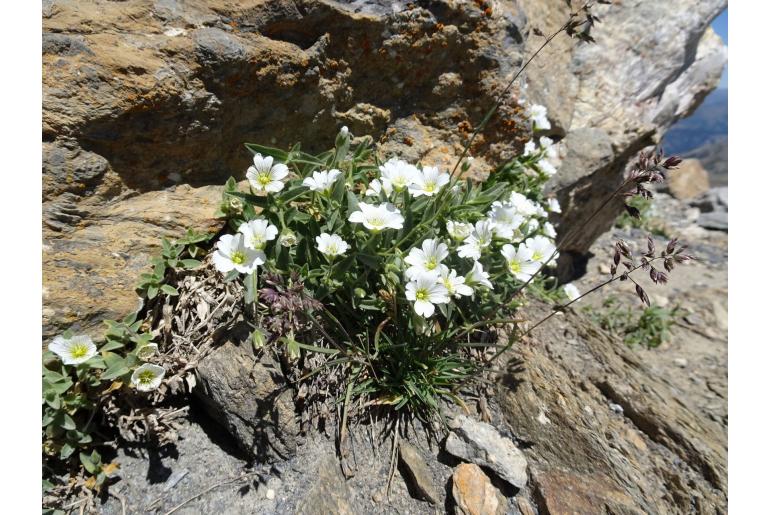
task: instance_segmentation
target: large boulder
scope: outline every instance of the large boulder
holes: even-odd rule
[[[157,251],[157,236],[179,234],[187,226],[210,226],[216,192],[204,187],[221,184],[230,174],[241,178],[250,158],[241,145],[247,140],[286,147],[299,140],[311,151],[327,147],[342,124],[356,134],[372,134],[383,153],[397,152],[405,157],[448,166],[458,156],[470,128],[479,122],[514,70],[543,41],[533,28],[549,33],[568,19],[568,3],[543,0],[495,1],[487,11],[476,3],[441,0],[420,6],[368,0],[349,2],[322,0],[174,1],[44,0],[43,5],[43,198],[45,255],[44,338],[70,326],[92,332],[102,318],[121,315],[137,306],[132,287],[149,256]],[[598,43],[590,46],[561,36],[542,53],[473,147],[474,173],[481,175],[520,150],[529,135],[512,100],[517,96],[549,106],[553,137],[563,137],[563,172],[551,184],[563,203],[561,234],[582,223],[607,191],[616,185],[630,155],[656,141],[668,126],[691,111],[718,81],[725,58],[724,45],[707,26],[726,5],[726,0],[639,0],[595,7],[595,12],[603,21],[592,33]],[[615,204],[567,247],[563,260],[583,252],[610,223],[620,206]]]

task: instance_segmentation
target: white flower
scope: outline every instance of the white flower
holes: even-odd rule
[[[225,274],[234,269],[240,273],[249,274],[255,271],[258,265],[264,264],[266,258],[263,251],[247,248],[244,244],[244,235],[240,233],[235,235],[231,235],[227,234],[222,236],[217,243],[217,248],[214,253],[213,260],[216,269]]]
[[[68,339],[62,336],[58,336],[49,344],[48,349],[61,358],[62,362],[66,365],[76,365],[86,362],[97,354],[97,348],[89,336],[85,335],[76,335]]]
[[[386,203],[374,205],[359,203],[359,210],[354,212],[349,216],[348,221],[355,223],[361,223],[368,229],[374,231],[380,231],[388,228],[399,229],[403,227],[404,218],[396,207],[390,203]]]
[[[155,343],[148,343],[137,349],[136,354],[138,358],[144,361],[148,360],[157,353],[158,349],[158,345]]]
[[[515,278],[521,281],[527,281],[539,270],[540,265],[532,260],[532,252],[524,245],[520,245],[516,250],[512,244],[507,244],[502,247],[501,253],[505,257],[509,270]]]
[[[536,262],[543,263],[549,260],[556,250],[555,244],[551,240],[544,236],[539,235],[532,238],[527,239],[525,243],[526,248],[531,252],[531,259]],[[558,253],[552,258],[554,259],[558,258]]]
[[[557,233],[553,225],[549,222],[545,222],[543,225],[543,231],[546,236],[550,238],[555,239],[557,235]]]
[[[433,272],[419,274],[406,285],[406,298],[411,301],[414,301],[414,309],[417,314],[427,318],[433,315],[435,308],[434,304],[443,304],[449,302],[448,290],[443,283],[439,282],[439,275]]]
[[[435,239],[427,239],[422,242],[421,248],[412,248],[404,261],[411,266],[406,271],[407,278],[412,279],[422,273],[435,271],[440,272],[448,267],[441,265],[441,261],[449,255],[447,245],[439,240]]]
[[[331,257],[342,255],[348,250],[349,246],[340,236],[327,233],[323,233],[316,237],[317,247],[320,252],[325,255]]]
[[[370,182],[368,187],[365,193],[366,196],[375,196],[379,197],[381,192],[384,191],[386,196],[390,196],[393,190],[392,184],[389,179],[383,178],[381,182],[379,179],[374,179]]]
[[[530,234],[536,231],[539,227],[539,223],[537,219],[531,218],[524,225],[524,234]]]
[[[524,217],[517,213],[516,207],[511,203],[502,203],[497,201],[492,204],[492,208],[488,215],[488,219],[493,223],[493,230],[499,237],[510,240],[514,237],[515,232],[521,225],[524,221]]]
[[[574,301],[575,299],[579,298],[581,294],[577,287],[574,284],[570,283],[563,286],[563,290],[565,294],[570,301]]]
[[[552,127],[547,117],[547,109],[545,106],[534,104],[528,108],[527,113],[528,118],[534,123],[535,129],[540,130],[548,130]]]
[[[458,277],[456,271],[447,269],[441,271],[440,275],[440,279],[446,288],[449,295],[459,299],[462,296],[469,296],[473,295],[473,289],[465,283],[466,279],[461,276]]]
[[[549,211],[553,213],[562,213],[561,208],[558,199],[554,198],[548,198],[547,201],[548,211]]]
[[[287,166],[282,163],[273,164],[273,156],[268,156],[264,157],[260,154],[256,154],[253,159],[254,165],[248,168],[246,176],[252,188],[258,191],[277,192],[284,188],[283,180],[288,175],[289,171]]]
[[[493,235],[493,223],[487,219],[476,222],[475,226],[470,235],[464,240],[464,244],[458,248],[458,256],[466,258],[470,258],[477,260],[480,258],[483,248],[488,247],[492,241]]]
[[[265,248],[267,241],[271,241],[276,238],[278,231],[277,227],[273,225],[267,220],[263,218],[258,218],[247,222],[242,223],[239,227],[238,232],[244,235],[244,244],[247,248],[260,251]]]
[[[525,145],[523,151],[523,156],[528,156],[534,154],[536,150],[536,145],[534,141],[533,140],[529,140]]]
[[[307,177],[304,179],[302,184],[307,187],[312,191],[317,191],[327,193],[332,189],[334,183],[342,174],[342,172],[336,169],[325,171],[313,172],[311,177]]]
[[[134,371],[131,377],[131,383],[138,391],[152,391],[159,387],[166,372],[163,367],[153,364],[145,363],[134,370]]]
[[[340,130],[339,132],[341,136],[346,137],[350,134],[347,126],[343,126]],[[352,133],[350,136],[352,137]]]
[[[490,289],[493,289],[493,285],[489,280],[489,274],[483,270],[482,264],[475,260],[472,268],[465,277],[466,281],[466,284],[473,286],[479,285],[484,286]]]
[[[448,173],[442,172],[436,167],[425,167],[415,175],[413,179],[413,183],[409,186],[409,191],[413,196],[418,197],[423,195],[428,196],[432,196],[438,193],[442,187],[449,183],[450,177]]]
[[[546,157],[553,161],[559,161],[559,154],[557,149],[552,139],[548,137],[544,136],[539,139],[540,145],[546,152]]]
[[[383,181],[387,179],[394,189],[399,192],[408,187],[414,182],[415,178],[419,173],[419,170],[414,166],[402,160],[396,158],[392,158],[379,167]]]
[[[557,169],[550,162],[545,159],[542,159],[537,162],[537,165],[541,172],[550,177],[557,173]]]
[[[514,191],[510,194],[509,201],[515,207],[518,213],[524,216],[531,216],[537,214],[538,210],[536,204],[530,200],[522,194]]]
[[[456,240],[461,241],[470,235],[473,229],[473,224],[465,222],[448,221],[446,224],[447,231],[450,237]]]

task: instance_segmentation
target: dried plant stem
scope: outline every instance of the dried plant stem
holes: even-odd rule
[[[568,233],[562,241],[557,245],[556,249],[551,255],[538,269],[533,275],[512,293],[512,299],[521,293],[552,261],[574,238],[578,234],[618,195],[629,186],[629,179],[625,179],[616,190],[601,203],[585,221]]]
[[[494,362],[499,357],[510,349],[514,342],[522,338],[527,336],[535,329],[556,315],[588,295],[616,281],[620,280],[624,277],[636,284],[630,274],[645,266],[644,264],[639,264],[622,274],[617,275],[595,286],[566,304],[555,309],[549,314],[536,323],[516,338],[511,336],[508,343],[504,346],[489,360],[483,366],[485,367]],[[648,264],[664,258],[662,257],[657,257],[649,260]]]

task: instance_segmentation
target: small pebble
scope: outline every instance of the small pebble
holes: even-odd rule
[[[272,489],[268,489],[265,494],[265,497],[270,500],[273,500],[275,497],[275,491]]]
[[[683,358],[675,358],[673,361],[675,365],[681,368],[686,368],[688,364],[687,360]]]
[[[609,407],[611,411],[617,414],[623,414],[624,412],[623,407],[618,404],[614,403],[609,403]]]

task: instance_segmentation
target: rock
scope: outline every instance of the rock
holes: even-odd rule
[[[478,421],[464,415],[460,415],[454,419],[454,429],[449,434],[445,443],[445,448],[448,453],[462,459],[490,469],[501,478],[517,488],[523,488],[527,482],[527,461],[524,455],[509,438],[504,438],[492,425]]]
[[[668,174],[668,179],[665,184],[668,192],[675,198],[681,200],[685,200],[694,198],[705,193],[709,190],[709,179],[708,172],[705,170],[697,159],[684,159],[677,169]]]
[[[238,445],[252,457],[261,461],[267,460],[285,459],[294,455],[299,427],[295,418],[293,392],[285,382],[279,363],[273,360],[266,351],[257,358],[248,340],[238,343],[230,339],[202,359],[197,368],[198,384],[194,392],[215,420],[225,427]]]
[[[681,513],[691,511],[713,514],[726,511],[727,445],[727,424],[705,414],[665,377],[651,368],[645,357],[599,329],[581,314],[568,312],[536,329],[529,341],[514,344],[509,355],[522,365],[502,374],[498,401],[505,415],[504,420],[519,440],[529,443],[523,451],[527,459],[530,478],[527,488],[542,513]],[[532,307],[525,317],[536,320],[550,312],[549,306]],[[537,417],[545,409],[551,424],[542,425]],[[623,416],[613,413],[611,403],[622,409]],[[565,334],[574,335],[573,342],[566,342]]]
[[[73,193],[64,193],[51,202],[44,203],[43,218],[48,230],[44,231],[42,264],[44,289],[43,337],[47,340],[69,328],[98,336],[104,329],[102,319],[120,319],[138,308],[141,302],[135,291],[139,274],[148,271],[151,258],[160,254],[161,237],[176,238],[182,236],[188,227],[201,232],[218,232],[222,222],[212,217],[221,199],[221,188],[212,186],[197,188],[181,185],[169,190],[154,191],[119,199],[107,204],[75,199]],[[54,225],[61,229],[51,230]]]
[[[492,484],[490,480],[477,465],[470,463],[464,463],[457,466],[452,476],[452,491],[457,513],[463,515],[504,515],[508,504],[506,498]]]
[[[352,493],[340,471],[338,462],[334,456],[328,456],[320,460],[317,468],[310,477],[316,478],[312,486],[299,503],[295,515],[352,515],[356,513],[361,513],[359,505],[359,510],[353,510],[350,504]]]
[[[718,203],[723,206],[727,211],[728,207],[728,189],[727,185],[722,187],[714,188],[713,191],[715,192]]]
[[[517,496],[516,499],[516,504],[519,511],[522,515],[537,515],[535,509],[531,503],[527,499],[523,497]]]
[[[441,499],[436,489],[431,471],[425,462],[422,455],[414,446],[402,441],[399,445],[399,458],[405,480],[412,488],[409,490],[414,492],[414,497],[431,502],[433,504],[439,504]]]
[[[557,514],[566,513],[581,515],[591,515],[602,512],[612,513],[635,514],[642,515],[646,512],[635,505],[633,498],[616,486],[608,477],[604,477],[599,474],[575,474],[562,471],[553,470],[548,472],[534,475],[533,480],[537,495],[542,501],[545,513]]]
[[[677,367],[682,368],[686,368],[688,364],[687,360],[683,358],[676,358],[672,361]]]
[[[728,213],[725,211],[714,211],[712,212],[704,213],[700,215],[697,222],[699,226],[708,229],[726,231],[728,230]]]
[[[720,187],[718,188],[712,188],[695,199],[691,201],[691,205],[698,208],[703,213],[707,213],[717,211],[728,211],[728,191],[727,187]]]
[[[61,0],[43,3],[43,236],[49,246],[65,250],[62,260],[47,254],[45,282],[45,340],[61,329],[94,330],[102,318],[124,315],[137,306],[132,286],[157,247],[157,236],[207,224],[193,199],[159,203],[177,183],[198,187],[221,184],[231,175],[242,178],[250,160],[241,143],[249,141],[286,147],[300,140],[307,151],[325,150],[341,125],[348,125],[355,135],[371,133],[383,155],[393,153],[446,167],[460,154],[465,137],[457,124],[477,124],[512,72],[540,43],[532,28],[550,32],[566,21],[570,6],[545,0],[496,2],[488,16],[474,3],[443,0],[394,12],[389,3],[368,0],[346,3],[327,0],[230,2],[222,0],[183,3],[167,0],[152,3]],[[557,174],[552,185],[563,206],[561,235],[582,224],[605,193],[616,185],[630,155],[656,141],[668,126],[692,110],[718,82],[725,59],[724,46],[707,25],[726,5],[726,0],[652,1],[595,6],[595,14],[603,21],[591,32],[598,43],[589,46],[561,35],[525,73],[515,95],[547,106],[554,126],[549,135],[563,139],[563,180]],[[506,103],[479,140],[472,172],[479,178],[519,151],[530,134],[514,108]],[[621,206],[614,204],[561,254],[581,254],[611,222]],[[135,199],[146,195],[141,220],[125,221]],[[98,243],[100,257],[85,248]],[[649,19],[656,19],[656,31],[648,30]],[[71,280],[76,270],[85,280]]]

